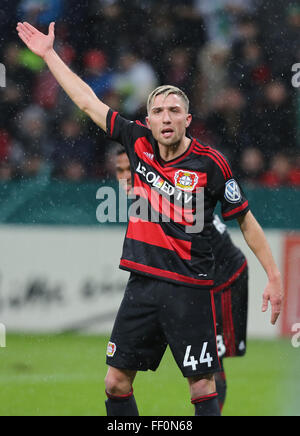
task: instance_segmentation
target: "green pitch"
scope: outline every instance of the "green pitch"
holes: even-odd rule
[[[0,416],[78,416],[105,415],[104,379],[106,372],[105,358],[107,338],[103,337],[70,335],[56,336],[28,336],[8,335],[7,340],[7,348],[0,350]],[[229,389],[224,415],[248,415],[253,416],[300,415],[300,349],[294,349],[289,341],[250,341],[246,358],[226,359],[226,368]],[[193,408],[190,404],[187,385],[168,351],[158,371],[138,374],[135,386],[135,395],[142,416],[193,416]]]

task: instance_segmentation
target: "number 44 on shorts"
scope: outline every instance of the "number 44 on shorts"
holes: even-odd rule
[[[211,353],[207,353],[207,350],[208,342],[205,342],[203,345],[199,361],[195,359],[195,357],[191,355],[191,350],[192,346],[191,345],[187,346],[187,347],[183,364],[185,368],[191,366],[193,371],[197,370],[197,365],[200,364],[206,364],[210,368],[212,365],[213,359],[210,354]]]

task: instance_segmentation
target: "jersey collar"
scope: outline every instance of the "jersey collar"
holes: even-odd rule
[[[159,162],[162,167],[167,167],[172,166],[182,161],[189,155],[190,155],[194,147],[196,140],[189,135],[186,136],[191,140],[191,141],[189,146],[187,150],[181,155],[169,161],[166,161],[161,158],[157,141],[155,141],[154,149],[156,160]]]

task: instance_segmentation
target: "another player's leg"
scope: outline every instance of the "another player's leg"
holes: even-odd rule
[[[132,371],[117,369],[118,368],[109,367],[107,375],[105,379],[106,392],[107,398],[108,398],[106,402],[107,416],[139,416],[138,410],[135,399],[133,393],[133,383],[136,375],[136,371]]]
[[[195,416],[221,416],[219,404],[218,399],[218,394],[216,390],[216,386],[214,374],[208,374],[201,376],[189,377],[188,380],[190,387],[192,402],[195,407]]]
[[[214,292],[214,298],[216,311],[217,329],[217,333],[218,353],[220,361],[221,371],[215,374],[216,385],[218,394],[218,399],[220,407],[221,412],[222,412],[226,398],[227,389],[227,385],[226,378],[224,370],[223,360],[226,356],[227,349],[224,340],[225,336],[224,329],[226,319],[223,318],[225,305],[223,299],[223,292]]]
[[[217,322],[217,329],[219,353],[222,371],[215,375],[221,412],[225,403],[227,391],[227,382],[224,367],[224,358],[239,356],[244,356],[246,352],[247,336],[248,300],[248,268],[246,268],[242,274],[232,283],[230,287],[214,294],[216,308]]]
[[[227,385],[226,376],[222,359],[220,359],[222,370],[221,372],[215,374],[216,386],[216,390],[218,394],[218,399],[221,412],[222,412],[225,403],[227,391]]]

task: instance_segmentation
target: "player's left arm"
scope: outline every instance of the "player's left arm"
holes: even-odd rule
[[[270,247],[263,230],[251,212],[249,210],[245,215],[238,217],[237,220],[240,226],[241,230],[248,245],[255,255],[265,270],[269,281],[263,295],[263,302],[262,311],[266,313],[270,301],[272,309],[271,322],[274,326],[275,325],[280,314],[283,302],[284,292],[281,275],[273,257]]]
[[[263,304],[262,311],[266,312],[270,301],[272,308],[271,324],[275,324],[280,314],[283,300],[283,287],[280,273],[273,257],[271,250],[264,233],[261,227],[251,212],[249,203],[243,190],[238,181],[233,174],[230,164],[223,155],[213,150],[213,155],[215,159],[213,170],[210,174],[210,188],[213,195],[221,202],[222,210],[222,214],[224,221],[236,219],[239,223],[242,232],[247,243],[265,270],[269,280],[268,284],[263,295]]]

